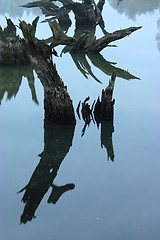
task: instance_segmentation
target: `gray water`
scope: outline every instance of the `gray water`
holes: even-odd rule
[[[160,1],[129,1],[125,1],[117,7],[116,1],[112,0],[107,2],[103,14],[106,22],[106,27],[109,32],[132,26],[142,26],[142,29],[119,41],[115,42],[118,48],[108,48],[103,51],[103,55],[108,61],[117,63],[117,67],[128,71],[141,80],[135,79],[128,81],[118,77],[116,81],[114,95],[115,101],[114,128],[109,139],[106,132],[106,140],[113,144],[114,161],[108,160],[106,148],[101,146],[101,129],[97,129],[96,125],[92,122],[82,138],[81,135],[84,123],[77,119],[76,127],[70,131],[70,135],[66,134],[66,129],[56,126],[44,125],[43,96],[43,89],[40,82],[35,73],[33,78],[31,69],[13,68],[0,68],[0,91],[5,90],[4,96],[0,96],[2,100],[0,107],[0,151],[1,155],[0,172],[0,238],[4,240],[47,239],[62,240],[66,239],[87,240],[120,240],[124,239],[135,240],[160,240],[160,192],[159,188],[160,176],[160,168],[159,145],[160,129],[159,125],[160,119],[160,69],[159,64],[160,50]],[[74,189],[65,192],[55,204],[47,203],[52,190],[50,186],[35,212],[35,218],[25,224],[19,224],[25,204],[21,202],[24,192],[16,193],[26,186],[42,157],[38,155],[44,151],[50,151],[50,156],[54,158],[53,151],[56,139],[61,142],[65,135],[68,142],[65,159],[61,163],[56,163],[59,167],[53,182],[55,186],[63,186],[67,184],[74,184]],[[69,54],[65,54],[62,58],[55,58],[56,65],[59,73],[66,85],[76,107],[79,100],[83,100],[89,95],[92,102],[106,85],[110,77],[91,65],[95,75],[101,80],[102,84],[97,83],[90,75],[87,80],[76,68]],[[31,22],[34,18],[34,12],[17,12],[17,16],[13,18],[11,13],[13,9],[9,10],[3,6],[1,13],[12,17],[16,24],[21,16]],[[50,32],[45,25],[40,25],[37,33],[39,37],[45,38]],[[0,16],[1,25],[5,26],[4,15]],[[99,29],[96,34],[102,34]],[[47,149],[47,142],[51,143]],[[71,29],[68,34],[73,34]]]

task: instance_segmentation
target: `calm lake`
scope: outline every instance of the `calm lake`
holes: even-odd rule
[[[96,124],[92,121],[82,137],[84,122],[77,117],[77,122],[75,128],[68,128],[44,122],[43,93],[43,88],[34,71],[28,67],[0,67],[0,151],[1,155],[0,170],[0,238],[4,240],[62,240],[66,239],[81,240],[160,240],[160,158],[159,154],[160,146],[160,87],[160,0],[142,0],[136,1],[130,0],[126,1],[108,0],[105,4],[103,14],[107,32],[113,32],[120,29],[135,26],[143,27],[129,36],[114,43],[117,47],[104,49],[101,54],[109,62],[116,63],[115,67],[126,70],[138,79],[127,80],[120,76],[116,78],[114,93],[115,104],[114,113],[114,126],[105,124],[98,129]],[[90,105],[101,93],[102,89],[107,86],[110,76],[104,73],[89,61],[92,71],[97,78],[101,80],[102,84],[98,83],[94,78],[89,75],[87,80],[77,68],[68,52],[54,59],[58,72],[65,84],[76,108],[79,100],[83,100],[90,95]],[[24,19],[28,22],[32,22],[37,15],[42,13],[37,9],[25,10],[17,6],[30,1],[16,1],[19,3],[14,5],[14,1],[3,0],[0,9],[0,25],[4,28],[6,24],[5,16],[9,17],[18,25],[18,19]],[[51,163],[54,169],[50,174],[51,185],[43,194],[37,205],[32,204],[28,210],[24,210],[25,204],[22,200],[25,192],[20,192],[29,182],[32,176],[38,179],[39,174],[44,176],[39,182],[39,191],[43,192],[43,187],[48,178],[45,173]],[[50,36],[50,31],[47,23],[39,23],[37,34],[38,38],[46,38]],[[72,36],[74,29],[73,25],[67,34]],[[101,29],[97,29],[97,37],[102,35]],[[36,193],[31,193],[35,202],[37,197]],[[60,55],[61,47],[55,48]],[[41,15],[41,21],[45,17]]]

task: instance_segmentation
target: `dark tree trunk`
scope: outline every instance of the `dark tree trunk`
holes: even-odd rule
[[[94,112],[95,120],[98,122],[102,122],[104,120],[108,120],[113,122],[114,112],[114,104],[115,100],[111,97],[113,97],[113,93],[115,82],[116,76],[116,72],[113,72],[111,78],[110,82],[109,80],[109,85],[105,88],[107,89],[102,90],[101,98],[101,102],[99,98],[98,99],[95,105]]]
[[[32,65],[38,76],[44,88],[44,95],[45,99],[44,101],[45,117],[59,123],[72,124],[76,123],[72,102],[63,82],[58,74],[55,66],[52,61],[53,43],[52,46],[47,45],[43,40],[39,40],[35,37],[35,33],[37,24],[39,18],[36,18],[32,24],[28,24],[24,21],[20,22],[20,27],[23,33],[25,39],[23,39],[16,35],[16,28],[10,19],[7,19],[7,26],[4,30],[0,27],[0,65],[14,66],[19,65]],[[71,44],[70,42],[74,41],[73,39],[66,36],[61,29],[60,33],[62,37],[61,40],[55,40],[57,46],[62,42],[62,44]],[[53,24],[58,33],[58,37],[60,36],[58,31],[59,31],[57,24]],[[52,23],[50,26],[52,27]]]
[[[113,32],[114,33],[106,33],[106,35],[99,39],[95,39],[95,32],[96,24],[99,20],[101,16],[101,8],[103,8],[103,2],[102,0],[100,9],[95,5],[89,1],[84,1],[84,4],[74,3],[71,4],[71,8],[75,13],[77,25],[75,34],[75,37],[77,37],[77,33],[80,29],[78,24],[84,20],[80,18],[86,19],[89,32],[80,34],[79,38],[76,38],[69,37],[64,33],[56,21],[49,22],[50,27],[53,34],[51,45],[47,45],[44,40],[38,40],[35,35],[37,24],[39,18],[35,19],[32,24],[28,24],[24,21],[20,22],[19,26],[23,33],[24,39],[19,38],[16,34],[16,28],[11,20],[7,19],[8,26],[3,30],[0,27],[0,63],[3,65],[17,65],[31,64],[35,70],[44,88],[44,98],[45,118],[58,122],[69,124],[75,124],[76,122],[72,102],[63,82],[58,74],[55,66],[52,60],[52,54],[55,54],[55,50],[52,48],[58,45],[62,45],[69,46],[69,52],[81,52],[85,53],[94,52],[100,52],[103,48],[107,47],[109,43],[127,36],[141,27],[133,27]],[[106,111],[112,111],[113,106],[107,103],[106,93],[105,90],[102,94],[101,110],[102,116],[107,117],[110,113],[106,115]],[[99,9],[99,18],[96,14]],[[86,10],[86,15],[82,12]],[[85,29],[84,25],[83,31]],[[64,4],[65,0],[63,0]]]
[[[30,64],[25,50],[23,44],[22,39],[18,36],[16,34],[16,28],[10,19],[6,19],[7,23],[7,27],[3,30],[0,26],[0,65],[3,66],[14,66],[19,65],[17,66],[23,65]]]
[[[70,124],[75,124],[76,123],[72,102],[63,82],[58,74],[55,66],[52,61],[52,48],[43,41],[35,38],[35,32],[38,19],[37,17],[31,25],[24,22],[25,21],[20,22],[20,27],[23,33],[24,37],[24,44],[27,51],[27,56],[36,72],[44,88],[44,103],[45,115],[46,119],[54,120],[52,121],[56,122]]]

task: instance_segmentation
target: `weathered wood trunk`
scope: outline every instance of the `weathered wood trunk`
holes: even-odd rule
[[[3,30],[0,26],[0,65],[3,66],[14,66],[19,65],[17,66],[23,65],[30,64],[28,59],[27,56],[26,51],[24,48],[22,40],[19,36],[16,35],[16,28],[15,26],[10,19],[6,19],[7,23],[7,27]]]
[[[109,158],[113,161],[114,161],[114,154],[112,142],[112,134],[114,130],[113,124],[114,116],[114,104],[115,100],[113,98],[113,93],[116,76],[116,72],[113,72],[108,86],[103,90],[102,89],[101,99],[99,96],[96,102],[95,100],[90,107],[88,102],[90,99],[89,95],[84,101],[84,102],[79,101],[76,111],[77,111],[78,118],[81,119],[81,116],[84,122],[84,127],[83,127],[81,136],[83,136],[88,126],[90,125],[91,121],[96,122],[98,129],[100,124],[101,126],[101,146],[106,148],[107,153]],[[81,114],[80,113],[80,106],[81,108]]]
[[[45,115],[46,119],[49,119],[55,122],[59,122],[67,124],[74,124],[76,123],[72,101],[65,87],[63,82],[58,74],[55,66],[52,60],[52,48],[43,41],[35,38],[35,34],[38,18],[36,18],[31,25],[24,22],[24,21],[20,22],[20,27],[23,33],[24,37],[23,43],[27,51],[27,56],[36,72],[44,88],[44,103]]]
[[[24,22],[25,21],[20,22],[20,27],[24,35],[24,39],[23,39],[16,35],[16,28],[10,19],[7,19],[7,26],[4,30],[0,27],[0,65],[12,66],[21,65],[32,65],[38,76],[44,88],[44,101],[45,117],[55,122],[59,122],[67,124],[75,124],[76,122],[72,102],[63,82],[58,74],[55,66],[52,60],[52,53],[53,47],[46,44],[43,40],[39,40],[35,37],[35,33],[37,24],[39,18],[36,18],[31,25]],[[63,44],[67,43],[67,41],[72,42],[72,37],[71,39],[63,34]],[[56,39],[56,43],[59,44],[59,40]]]
[[[0,27],[0,63],[3,65],[21,65],[30,63],[35,70],[44,88],[44,101],[45,117],[56,122],[61,122],[69,124],[75,124],[76,122],[72,102],[63,82],[57,72],[52,60],[52,54],[55,53],[53,47],[60,45],[64,45],[69,47],[68,50],[71,53],[77,53],[81,52],[86,53],[99,53],[103,48],[107,47],[110,42],[120,39],[130,34],[141,27],[133,27],[113,32],[114,33],[107,33],[102,38],[98,39],[95,38],[95,34],[96,24],[102,21],[101,17],[101,12],[103,8],[104,1],[102,0],[96,5],[89,0],[84,1],[82,4],[71,2],[68,5],[68,1],[64,0],[62,1],[64,6],[71,10],[75,13],[76,23],[75,38],[69,37],[64,33],[56,21],[48,21],[53,34],[51,45],[47,45],[44,40],[38,40],[35,36],[36,27],[39,18],[36,18],[31,25],[23,21],[20,22],[19,26],[23,33],[24,39],[19,38],[16,34],[16,28],[11,20],[7,19],[8,26],[3,31]],[[88,23],[85,25],[80,29],[83,21]],[[97,80],[90,70],[93,77]],[[90,30],[87,32],[82,32],[86,30]],[[105,113],[103,117],[106,117]],[[101,105],[103,106],[103,101]]]
[[[112,100],[116,76],[116,72],[113,72],[111,78],[110,82],[109,80],[109,85],[105,88],[107,89],[102,90],[101,99],[101,101],[98,97],[96,104],[95,105],[94,112],[95,120],[98,122],[102,122],[104,120],[108,120],[113,122],[114,110],[114,104],[115,100],[113,98]]]
[[[100,100],[99,96],[96,102],[94,101],[91,107],[90,106],[88,103],[90,97],[87,97],[82,104],[82,110],[81,108],[82,117],[85,123],[89,125],[91,121],[91,120],[95,120],[98,124],[104,121],[108,120],[112,122],[113,122],[114,110],[114,104],[115,100],[113,98],[113,93],[115,82],[116,76],[116,72],[113,72],[110,80],[108,86],[104,89],[102,91],[101,98]],[[77,112],[79,119],[80,117],[80,109],[81,101],[80,101],[77,107]],[[94,119],[93,117],[94,114]]]
[[[52,120],[54,122],[58,122],[66,124],[75,124],[76,120],[75,121],[74,111],[73,107],[72,102],[68,94],[68,93],[64,87],[60,87],[59,86],[55,87],[50,87],[44,88],[44,102],[45,118],[48,119]]]

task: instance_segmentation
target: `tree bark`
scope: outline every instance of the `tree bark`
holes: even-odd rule
[[[52,48],[43,41],[39,40],[35,37],[35,33],[38,20],[38,17],[33,21],[32,25],[28,24],[24,21],[20,22],[20,27],[23,33],[24,37],[23,41],[24,45],[27,50],[27,56],[36,72],[44,88],[44,100],[45,118],[56,122],[68,124],[75,124],[76,122],[72,102],[62,80],[58,74],[55,66],[52,60]]]
[[[28,65],[30,64],[28,59],[27,56],[26,51],[24,47],[22,39],[18,36],[16,34],[16,28],[14,24],[13,24],[11,20],[6,18],[7,23],[7,27],[3,30],[0,26],[0,65],[3,66],[13,66]]]
[[[115,82],[116,76],[116,72],[113,72],[111,78],[110,82],[109,80],[109,85],[105,88],[107,89],[102,90],[101,98],[101,102],[99,98],[98,99],[95,105],[94,111],[94,115],[96,122],[102,122],[104,120],[108,120],[113,122],[114,112],[114,104],[115,100],[111,97],[113,97],[113,93]]]

